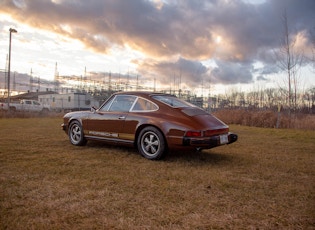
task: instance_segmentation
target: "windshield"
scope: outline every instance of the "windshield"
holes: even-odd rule
[[[156,95],[151,97],[166,104],[172,107],[178,108],[181,107],[196,107],[196,106],[192,104],[178,98],[174,96],[168,95]]]

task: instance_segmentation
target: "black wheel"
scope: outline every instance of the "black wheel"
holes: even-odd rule
[[[16,112],[16,107],[10,107],[10,111],[12,112]]]
[[[153,160],[157,160],[159,159],[165,154],[166,150],[166,143],[164,139],[163,135],[159,130],[154,127],[145,127],[140,133],[138,138],[137,143],[138,150],[142,156],[148,159]]]
[[[47,108],[43,108],[45,109],[42,109],[41,114],[45,114],[44,115],[48,114],[49,110]]]
[[[87,141],[86,140],[84,137],[83,130],[81,125],[80,122],[76,121],[72,121],[74,122],[71,122],[69,128],[68,133],[70,141],[73,145],[80,146],[85,145]]]

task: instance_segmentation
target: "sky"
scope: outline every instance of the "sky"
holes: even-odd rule
[[[286,14],[288,29],[291,41],[295,41],[293,51],[304,56],[302,67],[298,73],[302,89],[315,86],[314,44],[315,28],[315,0],[88,0],[0,0],[0,70],[6,69],[9,43],[9,28],[17,29],[17,33],[12,33],[11,60],[11,70],[24,76],[30,75],[53,81],[56,72],[61,76],[77,76],[105,78],[110,73],[113,78],[137,79],[140,85],[153,85],[157,88],[168,88],[187,90],[197,93],[223,93],[234,89],[241,90],[254,90],[260,88],[278,87],[285,83],[286,75],[277,64],[276,52],[281,48],[284,35],[283,15]]]

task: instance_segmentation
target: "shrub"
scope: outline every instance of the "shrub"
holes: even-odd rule
[[[271,128],[291,128],[302,129],[315,130],[315,115],[305,114],[300,113],[296,114],[289,114],[285,112],[280,112],[280,113],[270,110],[258,110],[236,109],[222,109],[224,110],[219,110],[213,113],[216,116],[223,121],[228,124],[237,124],[241,125],[258,127]],[[276,125],[278,121],[278,126]]]

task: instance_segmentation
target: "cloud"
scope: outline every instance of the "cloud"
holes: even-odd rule
[[[258,77],[257,75],[257,80],[260,81],[268,81],[268,78],[264,77],[266,76],[259,75]]]
[[[253,67],[249,64],[239,63],[233,62],[217,61],[217,63],[218,67],[214,68],[211,72],[211,75],[213,78],[214,83],[228,84],[245,83],[249,83],[253,82],[253,77],[251,71],[250,71]]]
[[[266,0],[259,4],[252,4],[239,0],[184,0],[180,1],[172,0],[136,0],[132,1],[120,0],[78,0],[74,1],[64,0],[2,0],[0,4],[0,12],[9,14],[16,20],[36,28],[47,30],[81,41],[88,48],[100,53],[111,55],[114,46],[122,49],[127,48],[142,53],[145,58],[141,60],[133,60],[137,64],[140,75],[158,78],[162,83],[167,83],[170,77],[175,75],[181,76],[182,81],[194,85],[200,84],[208,76],[210,71],[216,82],[224,84],[249,83],[253,82],[253,70],[252,63],[260,61],[267,66],[262,74],[275,73],[273,55],[272,50],[277,48],[282,35],[283,27],[281,20],[282,13],[286,10],[291,31],[299,36],[299,47],[306,50],[311,43],[307,34],[315,25],[315,1],[307,0]],[[199,64],[204,60],[217,59],[217,66],[211,72],[210,67]]]
[[[144,62],[138,63],[138,67],[137,71],[142,75],[142,79],[146,79],[148,80],[153,78],[157,80],[162,84],[177,84],[184,84],[189,86],[194,87],[200,86],[201,82],[206,78],[208,70],[209,69],[200,62],[188,60],[183,58],[178,58],[177,60],[171,61],[167,61],[157,62],[153,60],[145,60]]]
[[[279,73],[280,69],[275,65],[265,65],[264,67],[259,69],[260,74],[263,75],[268,75],[275,74]]]

